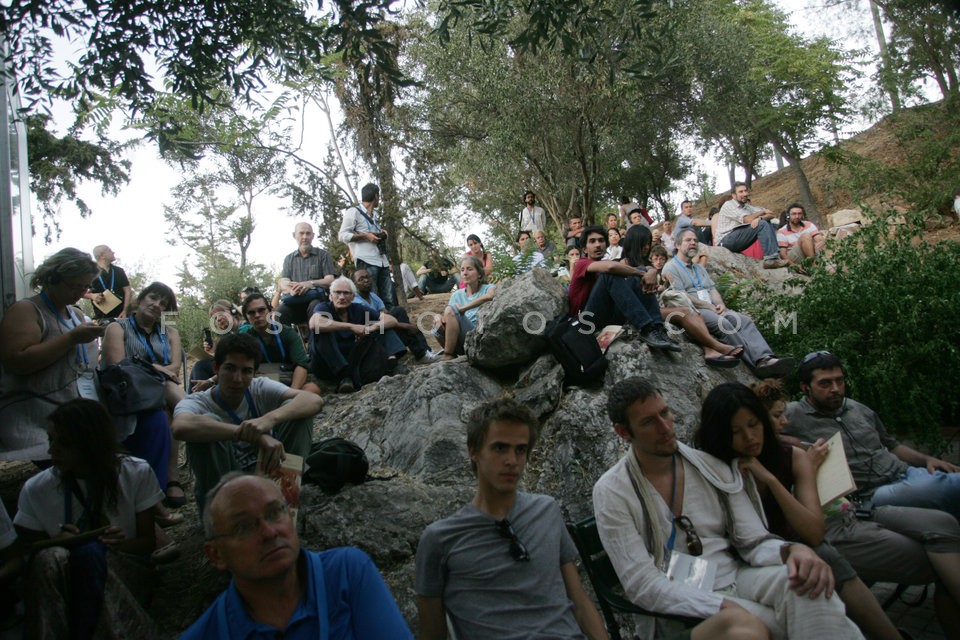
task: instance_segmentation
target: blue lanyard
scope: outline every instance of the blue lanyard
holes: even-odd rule
[[[696,270],[696,265],[691,264],[689,268],[681,262],[674,255],[673,259],[685,272],[689,272],[688,277],[692,283],[696,286],[697,290],[705,289],[697,271]],[[692,276],[696,276],[696,281],[695,283]]]
[[[672,455],[673,473],[673,486],[670,506],[672,527],[671,525],[671,533],[667,545],[667,556],[669,557],[672,553],[674,547],[676,536],[676,519],[674,516],[674,505],[676,497],[677,475],[677,468],[676,453]]]
[[[136,315],[130,321],[135,333],[140,341],[146,349],[148,356],[152,364],[157,362],[156,354],[149,342],[139,329],[136,322]],[[163,335],[156,326],[155,331],[159,337],[162,347],[163,361],[159,364],[166,365],[170,365],[170,359],[169,347],[164,333]]]
[[[111,264],[110,270],[111,280],[109,290],[113,290],[115,283],[115,272]],[[104,291],[108,289],[102,277],[102,272],[98,277],[100,283]]]
[[[68,331],[80,325],[80,323],[73,315],[68,306],[66,309],[72,324],[67,323],[56,309],[45,292],[41,292],[40,297],[49,309],[57,319],[60,324],[67,328]],[[84,343],[76,346],[77,354],[77,363],[81,362],[85,365],[89,365],[89,361]]]
[[[269,357],[266,345],[262,338],[253,329],[253,332],[260,344],[264,356],[265,362],[272,363],[272,361]],[[281,353],[281,362],[286,362],[286,354],[284,346],[279,334],[275,335],[275,341]]]
[[[219,392],[219,386],[215,386],[212,391],[212,396],[215,401],[230,417],[238,426],[244,420],[232,410],[222,399]],[[254,419],[260,417],[248,388],[244,393],[247,404],[248,412]]]

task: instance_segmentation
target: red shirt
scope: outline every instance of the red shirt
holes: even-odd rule
[[[588,257],[582,257],[575,263],[571,277],[568,296],[569,296],[570,315],[577,316],[582,311],[586,304],[599,273],[587,271],[589,265],[595,261]]]

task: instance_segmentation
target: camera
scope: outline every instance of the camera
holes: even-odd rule
[[[376,244],[380,255],[387,255],[387,250],[386,243],[387,233],[384,231],[378,231],[373,233],[379,238]]]

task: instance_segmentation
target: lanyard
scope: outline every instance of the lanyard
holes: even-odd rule
[[[677,259],[674,255],[673,260],[686,272],[688,272],[688,277],[691,283],[695,285],[698,291],[706,288],[702,285],[702,281],[696,269],[696,265],[691,264],[689,268]],[[696,282],[692,279],[696,275]]]
[[[140,341],[146,349],[151,363],[157,363],[156,353],[145,336],[140,330],[136,322],[136,315],[130,321],[135,333]],[[169,346],[164,334],[160,332],[158,326],[155,331],[159,337],[162,347],[163,361],[159,364],[166,365],[170,365],[170,359]]]
[[[256,331],[255,329],[253,332],[260,344],[264,357],[266,363],[273,363],[268,354],[266,345],[264,341]],[[275,335],[275,341],[280,350],[281,356],[280,362],[286,362],[286,354],[284,346],[279,334]]]
[[[45,292],[41,292],[40,297],[49,309],[57,319],[60,324],[67,328],[68,331],[80,325],[80,323],[73,315],[68,306],[66,310],[72,324],[68,324],[56,309]],[[87,354],[85,344],[81,344],[76,346],[77,354],[77,363],[82,362],[85,366],[90,364]]]
[[[673,454],[672,458],[673,470],[673,484],[670,507],[672,524],[671,529],[671,533],[667,545],[667,556],[671,555],[674,547],[676,536],[676,519],[674,510],[674,506],[676,497],[677,477],[677,467],[676,454]]]
[[[110,271],[111,278],[110,283],[109,290],[113,290],[115,283],[115,272],[111,264]],[[104,281],[101,273],[98,277],[100,283],[104,291],[108,289]]]
[[[215,386],[212,391],[212,396],[215,401],[230,417],[238,426],[244,420],[224,402],[221,397],[219,391],[219,386]],[[248,388],[244,393],[247,403],[248,413],[254,418],[260,417]]]

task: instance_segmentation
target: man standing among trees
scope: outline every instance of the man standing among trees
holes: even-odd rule
[[[771,221],[777,216],[770,210],[754,206],[749,203],[749,191],[744,182],[737,182],[734,186],[732,199],[723,204],[720,210],[715,243],[733,252],[741,252],[746,249],[755,241],[760,240],[763,256],[763,266],[766,270],[785,267],[787,263],[780,259],[780,253],[777,241],[776,227]]]
[[[348,244],[357,269],[364,269],[370,274],[373,284],[373,290],[384,302],[388,307],[396,305],[386,246],[387,232],[381,226],[377,219],[380,215],[376,208],[380,201],[380,187],[373,183],[368,183],[361,188],[361,204],[344,209],[342,221],[338,236],[339,240]]]
[[[305,222],[299,222],[292,234],[298,245],[298,249],[285,257],[279,284],[282,294],[281,303],[277,310],[278,319],[285,324],[292,325],[307,321],[310,304],[328,299],[323,287],[328,287],[334,278],[333,264],[328,252],[312,245],[315,235],[311,225]]]
[[[536,196],[533,191],[527,190],[524,195],[524,201],[525,205],[519,215],[519,231],[527,231],[531,233],[538,231],[545,231],[546,227],[546,214],[543,208],[536,206]]]
[[[93,248],[93,254],[100,270],[97,277],[92,282],[89,291],[82,296],[89,299],[94,303],[94,319],[122,319],[126,317],[128,308],[132,299],[132,289],[125,271],[121,268],[114,265],[116,257],[112,249],[106,245],[99,245]],[[116,297],[115,306],[103,312],[98,305],[107,305],[107,296]]]

